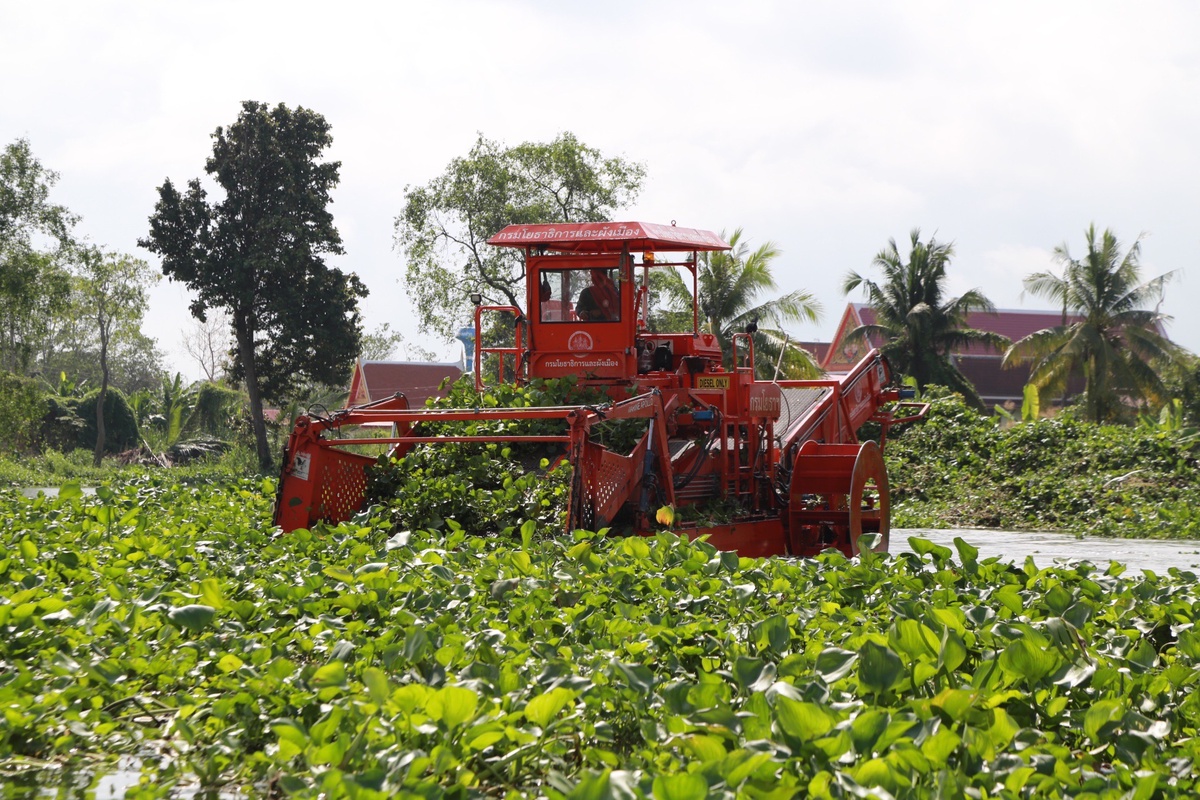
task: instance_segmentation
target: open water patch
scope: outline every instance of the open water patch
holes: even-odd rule
[[[57,497],[60,491],[60,487],[24,487],[19,490],[23,497],[31,499],[36,498],[39,494],[43,494],[48,497]],[[97,490],[93,487],[82,487],[83,494],[88,495],[94,495]]]
[[[1086,561],[1106,568],[1111,561],[1121,563],[1133,571],[1149,570],[1164,575],[1171,567],[1200,572],[1200,540],[1160,540],[1090,537],[1052,532],[1030,532],[975,529],[892,529],[890,538],[892,554],[912,552],[908,542],[910,535],[953,549],[953,539],[960,537],[979,550],[979,558],[996,557],[1020,564],[1030,555],[1039,566]]]

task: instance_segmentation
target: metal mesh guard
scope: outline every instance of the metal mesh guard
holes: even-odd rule
[[[600,449],[600,459],[594,475],[583,484],[587,487],[582,512],[584,525],[595,526],[598,516],[605,516],[609,522],[619,509],[612,507],[618,499],[622,502],[629,498],[619,496],[627,487],[638,465],[645,458],[645,441],[643,440],[627,457],[604,449]]]
[[[318,511],[320,517],[334,523],[344,521],[360,509],[365,495],[366,484],[365,469],[374,459],[356,454],[327,449],[325,455],[319,486]]]
[[[629,472],[632,466],[632,459],[605,451],[602,458],[599,472],[596,483],[596,504],[599,509],[607,506],[619,489],[623,487],[628,478]]]

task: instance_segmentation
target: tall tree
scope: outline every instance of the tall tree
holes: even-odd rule
[[[274,466],[263,417],[263,399],[278,401],[297,384],[343,382],[360,347],[361,324],[358,300],[368,293],[357,277],[326,266],[323,256],[343,253],[341,240],[328,208],[331,191],[338,181],[340,163],[319,160],[332,141],[328,122],[313,110],[246,101],[235,123],[215,130],[213,152],[204,167],[224,191],[224,198],[212,204],[196,178],[182,195],[168,179],[159,189],[159,199],[150,221],[150,235],[138,244],[161,256],[163,273],[198,293],[191,305],[192,315],[203,321],[209,308],[223,308],[230,314],[234,341],[234,378],[245,380],[260,466],[265,472]]]
[[[73,244],[72,229],[78,218],[63,206],[50,201],[50,191],[60,178],[57,173],[44,167],[33,154],[28,140],[18,139],[0,151],[0,311],[3,321],[0,337],[0,367],[15,371],[29,371],[36,353],[44,348],[52,318],[64,308],[70,289],[65,259]]]
[[[406,282],[419,312],[428,327],[449,340],[472,312],[468,294],[479,291],[486,302],[520,306],[524,295],[524,261],[518,249],[487,247],[486,240],[508,224],[609,220],[611,213],[636,199],[646,172],[643,165],[617,157],[609,158],[579,141],[572,133],[563,133],[550,143],[526,143],[510,148],[480,136],[467,156],[453,159],[442,174],[423,186],[405,188],[405,207],[395,222],[395,241],[407,262]]]
[[[1125,407],[1125,399],[1163,401],[1168,393],[1155,366],[1183,359],[1183,352],[1161,333],[1161,324],[1167,319],[1158,309],[1165,285],[1175,273],[1169,272],[1143,283],[1140,276],[1141,236],[1125,252],[1111,228],[1098,234],[1093,223],[1085,232],[1087,251],[1082,259],[1073,259],[1065,243],[1054,249],[1054,260],[1064,268],[1061,276],[1048,271],[1031,274],[1024,281],[1026,292],[1052,300],[1063,309],[1063,324],[1036,332],[1014,343],[1004,354],[1005,367],[1021,361],[1032,361],[1030,382],[1040,389],[1057,393],[1064,391],[1068,377],[1081,371],[1085,381],[1084,404],[1087,417],[1097,423],[1118,418]]]
[[[101,380],[96,410],[97,438],[93,455],[93,466],[100,466],[106,443],[104,412],[111,376],[110,351],[117,341],[140,333],[139,327],[147,305],[147,288],[159,278],[144,261],[115,253],[102,253],[98,248],[89,247],[82,250],[79,257],[79,292],[82,306],[95,328],[99,343],[99,360]]]
[[[62,324],[69,307],[71,288],[70,274],[57,255],[40,251],[17,242],[0,252],[0,368],[13,372],[28,373],[37,367],[38,355],[53,347],[53,332]]]
[[[762,295],[776,291],[777,287],[772,271],[772,263],[782,253],[773,242],[768,241],[751,250],[741,227],[737,228],[727,239],[731,250],[704,252],[699,256],[697,285],[701,329],[716,335],[721,344],[726,363],[732,365],[732,342],[734,334],[747,331],[754,333],[757,373],[768,378],[774,376],[778,364],[781,378],[816,377],[820,370],[808,353],[793,343],[783,328],[788,323],[819,320],[820,303],[808,291],[796,290],[779,297],[764,299]],[[692,287],[676,270],[655,270],[664,277],[659,284],[675,320],[685,317],[690,331],[691,319]]]
[[[968,314],[973,311],[995,312],[994,306],[979,290],[973,289],[958,297],[945,297],[947,270],[954,252],[952,243],[939,242],[933,237],[922,243],[919,228],[910,232],[910,247],[906,262],[894,238],[874,257],[873,265],[883,272],[883,280],[878,283],[852,271],[844,278],[843,289],[845,295],[861,287],[876,316],[876,322],[860,326],[847,334],[847,340],[864,342],[875,336],[885,341],[880,349],[899,373],[913,377],[920,388],[932,384],[944,385],[963,394],[976,408],[984,406],[974,388],[952,362],[951,355],[955,349],[979,342],[1000,351],[1009,345],[1009,339],[994,333],[971,328],[966,324]]]
[[[58,173],[45,168],[33,154],[28,139],[18,139],[0,152],[0,251],[15,243],[29,243],[33,234],[40,233],[52,238],[62,248],[71,244],[71,231],[78,218],[63,206],[49,202],[50,191],[59,178]]]

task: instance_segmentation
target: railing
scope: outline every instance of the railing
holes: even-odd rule
[[[518,382],[525,377],[523,372],[527,367],[526,357],[527,321],[520,309],[515,306],[486,306],[482,305],[475,308],[475,334],[476,344],[474,356],[474,369],[476,390],[483,391],[486,385],[483,371],[485,355],[496,356],[497,383]],[[482,345],[483,317],[484,313],[504,313],[514,316],[513,346],[494,346],[486,347]]]
[[[731,347],[733,364],[736,372],[743,372],[754,373],[754,345],[752,335],[748,333],[735,333],[732,338]],[[739,343],[743,343],[740,349]]]

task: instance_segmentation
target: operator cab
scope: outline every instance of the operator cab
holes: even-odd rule
[[[663,225],[634,223],[578,223],[508,226],[490,239],[488,244],[525,248],[527,291],[527,340],[520,356],[528,368],[523,377],[549,378],[575,374],[585,381],[609,384],[630,384],[653,373],[674,372],[691,356],[720,364],[721,352],[715,337],[698,331],[698,307],[695,301],[697,252],[729,249],[729,245],[713,232]],[[692,331],[654,334],[650,331],[649,273],[655,267],[686,267],[691,274],[693,293]],[[666,260],[661,254],[686,254],[683,260]]]

